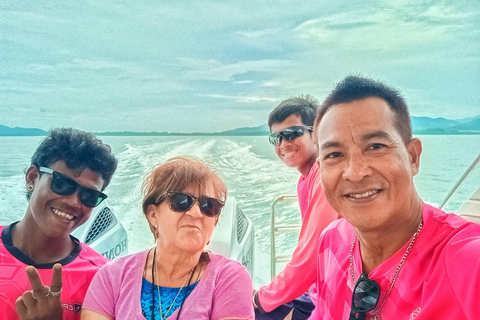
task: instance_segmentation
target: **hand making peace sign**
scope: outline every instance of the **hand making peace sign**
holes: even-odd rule
[[[22,320],[62,320],[63,314],[63,308],[61,304],[60,299],[62,288],[62,266],[58,263],[54,265],[51,283],[50,287],[44,286],[36,270],[33,266],[28,266],[26,270],[32,289],[32,290],[27,291],[16,300],[16,308],[18,316]]]

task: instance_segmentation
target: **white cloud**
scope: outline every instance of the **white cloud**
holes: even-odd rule
[[[292,62],[287,60],[264,60],[244,61],[228,64],[224,64],[217,60],[211,59],[206,60],[190,58],[179,59],[180,64],[186,69],[185,75],[187,79],[201,80],[224,81],[233,81],[235,75],[244,74],[248,72],[273,72],[292,64]]]
[[[274,4],[249,0],[243,2],[175,1],[133,3],[116,1],[50,2],[41,0],[31,3],[10,1],[0,12],[0,124],[48,128],[60,125],[73,125],[93,131],[100,127],[110,130],[156,130],[159,126],[169,131],[219,131],[218,126],[209,128],[213,118],[224,129],[261,124],[279,101],[295,95],[309,93],[322,100],[336,82],[348,73],[361,72],[396,84],[412,104],[414,115],[445,116],[452,110],[466,116],[473,115],[480,100],[478,89],[480,78],[480,3],[476,0],[457,1],[375,0],[354,4],[344,0],[328,3],[309,0],[301,2],[278,1]],[[84,116],[95,113],[101,117]]]
[[[207,94],[203,95],[200,96],[202,96],[216,99],[229,100],[234,100],[235,102],[244,103],[252,103],[265,101],[268,102],[277,102],[278,98],[267,97],[247,96],[233,96],[229,95],[213,94]]]
[[[439,3],[424,7],[418,5],[416,1],[405,1],[401,3],[389,3],[382,8],[367,8],[342,12],[309,20],[299,25],[296,30],[301,38],[315,42],[326,50],[333,48],[352,52],[365,51],[402,52],[417,51],[418,47],[424,48],[436,44],[444,43],[455,39],[465,27],[465,19],[478,18],[478,13],[460,11],[456,8]]]

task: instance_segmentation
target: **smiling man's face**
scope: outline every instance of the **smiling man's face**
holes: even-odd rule
[[[332,207],[357,228],[369,229],[386,227],[391,224],[404,220],[405,216],[410,214],[412,205],[416,196],[416,192],[412,177],[418,173],[419,159],[421,151],[421,142],[417,139],[413,139],[405,144],[395,125],[395,115],[386,101],[375,96],[363,99],[335,105],[328,110],[319,124],[316,132],[319,143],[319,155],[318,160],[321,172],[321,180],[325,195]]]
[[[277,155],[287,166],[296,168],[300,171],[305,166],[311,165],[311,162],[315,160],[317,151],[313,133],[306,129],[305,132],[302,136],[298,137],[291,141],[287,141],[286,139],[282,139],[281,143],[274,147]],[[276,133],[280,132],[288,128],[296,126],[305,126],[300,116],[295,114],[292,114],[283,121],[279,123],[273,123],[271,126],[271,132]]]
[[[66,237],[75,229],[87,221],[92,211],[92,208],[87,207],[80,202],[78,192],[68,196],[59,195],[52,191],[50,186],[53,175],[45,173],[40,173],[36,167],[32,166],[27,172],[26,179],[27,184],[32,184],[34,188],[29,201],[29,205],[27,212],[41,231],[42,233],[51,238],[59,238]],[[67,167],[64,161],[58,161],[49,166],[49,168],[73,179],[81,186],[94,189],[101,191],[105,182],[100,175],[88,169],[81,171],[76,171]]]

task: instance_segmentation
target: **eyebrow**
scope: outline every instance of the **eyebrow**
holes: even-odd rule
[[[320,148],[322,149],[334,147],[341,147],[342,145],[341,143],[334,141],[328,141],[324,143],[323,143]]]
[[[377,131],[376,131],[363,135],[362,140],[365,141],[377,138],[385,139],[389,140],[393,140],[391,136],[391,135],[384,131],[379,131],[381,130]]]
[[[364,134],[362,137],[362,141],[367,141],[372,139],[379,138],[388,140],[392,140],[392,139],[391,135],[383,131],[375,131],[373,132]],[[338,148],[343,146],[342,143],[335,141],[327,141],[320,146],[321,149],[332,148]]]

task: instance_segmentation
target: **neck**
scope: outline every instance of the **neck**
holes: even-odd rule
[[[12,238],[13,246],[17,248],[37,264],[42,264],[53,263],[61,260],[69,255],[73,248],[73,243],[69,236],[62,238],[56,238],[48,237],[36,224],[27,214],[20,222],[16,224],[12,231]]]
[[[356,229],[356,233],[359,241],[360,249],[362,260],[363,272],[368,274],[379,265],[392,256],[409,241],[417,230],[422,219],[422,205],[420,200],[420,206],[416,205],[411,214],[405,219],[390,227],[383,228],[379,230],[363,231]]]
[[[193,269],[198,263],[202,252],[191,253],[185,252],[172,252],[167,250],[158,242],[156,249],[156,261],[158,276],[155,276],[157,284],[162,286],[171,287],[178,286],[178,282],[183,282]],[[153,262],[153,254],[152,256],[152,264]]]
[[[316,155],[311,155],[313,156],[301,166],[297,167],[297,169],[301,174],[303,177],[307,177],[311,169],[315,162],[317,157]]]

